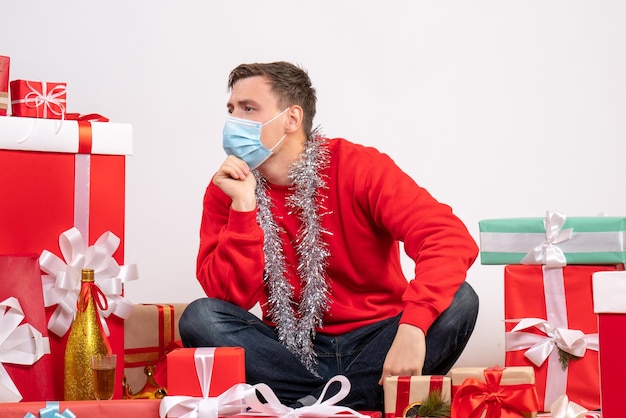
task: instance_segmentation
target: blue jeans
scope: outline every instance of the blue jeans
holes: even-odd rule
[[[250,384],[265,383],[270,386],[283,404],[294,407],[301,406],[300,402],[307,404],[303,399],[319,398],[326,381],[338,374],[344,374],[351,382],[351,392],[340,404],[358,410],[383,411],[383,389],[378,383],[381,376],[383,363],[397,331],[400,316],[390,318],[339,336],[317,334],[314,342],[319,363],[318,372],[321,377],[317,377],[308,371],[295,356],[279,342],[275,330],[261,321],[257,316],[232,304],[217,299],[201,298],[188,305],[179,322],[179,328],[184,347],[240,346],[245,350],[246,381]],[[461,354],[474,328],[478,311],[478,296],[466,281],[457,292],[450,307],[440,315],[427,332],[426,339],[426,355],[423,371],[423,375],[442,375],[447,373]],[[328,396],[337,390],[331,387]]]

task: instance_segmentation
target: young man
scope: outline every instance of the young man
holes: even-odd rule
[[[325,383],[338,373],[350,378],[352,391],[340,404],[361,410],[383,410],[382,378],[392,375],[445,374],[459,357],[473,330],[478,310],[478,297],[464,279],[477,254],[476,244],[449,206],[439,203],[381,152],[341,139],[328,139],[312,128],[316,102],[315,91],[306,72],[290,63],[240,65],[231,72],[228,85],[231,92],[222,145],[228,155],[206,190],[196,275],[208,297],[189,304],[180,321],[180,333],[186,346],[240,346],[245,348],[247,383],[267,383],[284,404],[296,407],[313,403],[320,395]],[[401,270],[399,241],[415,263],[414,276],[407,280]],[[262,321],[248,311],[259,301],[262,311]]]

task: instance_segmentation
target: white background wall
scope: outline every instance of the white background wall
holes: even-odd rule
[[[62,2],[9,0],[2,3],[0,53],[12,57],[11,78],[68,82],[68,111],[105,114],[113,121],[134,125],[134,155],[127,160],[126,263],[138,263],[142,279],[127,286],[125,295],[134,302],[187,302],[203,295],[194,274],[202,198],[206,185],[224,157],[221,147],[228,71],[241,62],[285,60],[304,65],[318,90],[318,122],[329,136],[341,136],[381,149],[440,200],[452,205],[478,241],[478,220],[489,218],[543,216],[547,209],[561,211],[572,216],[626,215],[624,148],[626,133],[626,1],[514,1],[321,0],[308,2],[296,1],[107,0],[103,2],[68,0]],[[478,326],[460,364],[486,366],[503,363],[503,309],[502,266],[481,266],[478,261],[469,272],[469,280],[482,298]]]

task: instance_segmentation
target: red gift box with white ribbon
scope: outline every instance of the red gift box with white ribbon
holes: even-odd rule
[[[593,310],[592,291],[592,273],[600,271],[617,270],[619,266],[567,266],[562,268],[528,265],[510,265],[505,267],[504,279],[506,332],[505,336],[506,366],[532,366],[535,371],[537,391],[539,396],[540,411],[548,411],[552,403],[562,395],[567,394],[571,400],[589,410],[597,409],[600,405],[600,393],[598,359],[598,335],[597,320]]]
[[[53,119],[64,119],[66,112],[66,83],[23,80],[14,80],[10,82],[12,116]]]
[[[601,409],[603,418],[620,418],[624,416],[624,408],[622,396],[622,380],[626,372],[626,364],[624,360],[624,349],[626,342],[626,271],[617,272],[599,272],[593,274],[593,288],[594,310],[598,315],[599,350],[601,397]]]
[[[114,299],[106,318],[113,350],[118,354],[118,369],[123,371],[123,320],[110,310],[127,308],[121,298],[123,282],[117,273],[129,278],[129,269],[124,266],[125,159],[132,151],[132,127],[127,124],[96,122],[85,120],[59,120],[8,117],[0,119],[0,165],[3,169],[0,184],[0,196],[3,202],[11,202],[0,206],[0,253],[34,253],[40,255],[47,250],[53,264],[47,273],[49,287],[43,300],[67,297],[61,305],[70,308],[74,305],[71,296],[76,294],[80,284],[74,274],[65,275],[69,265],[77,266],[76,261],[87,251],[93,251],[96,244],[106,252],[106,265],[120,268],[106,277],[96,271],[96,282],[100,274],[100,282]],[[68,323],[62,319],[71,316],[71,312],[59,312],[59,304],[51,304],[45,312],[60,335],[50,332],[50,340],[57,399],[63,399],[64,355]],[[72,287],[62,281],[60,277],[73,277]],[[116,397],[121,397],[121,382],[116,389]]]
[[[45,314],[38,258],[37,254],[25,255],[0,255],[0,402],[36,401],[55,400],[55,388],[53,378],[53,368]]]

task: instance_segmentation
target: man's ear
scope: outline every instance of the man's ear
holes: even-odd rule
[[[293,105],[287,113],[286,133],[293,133],[301,129],[303,120],[303,111],[301,107],[297,105]]]

